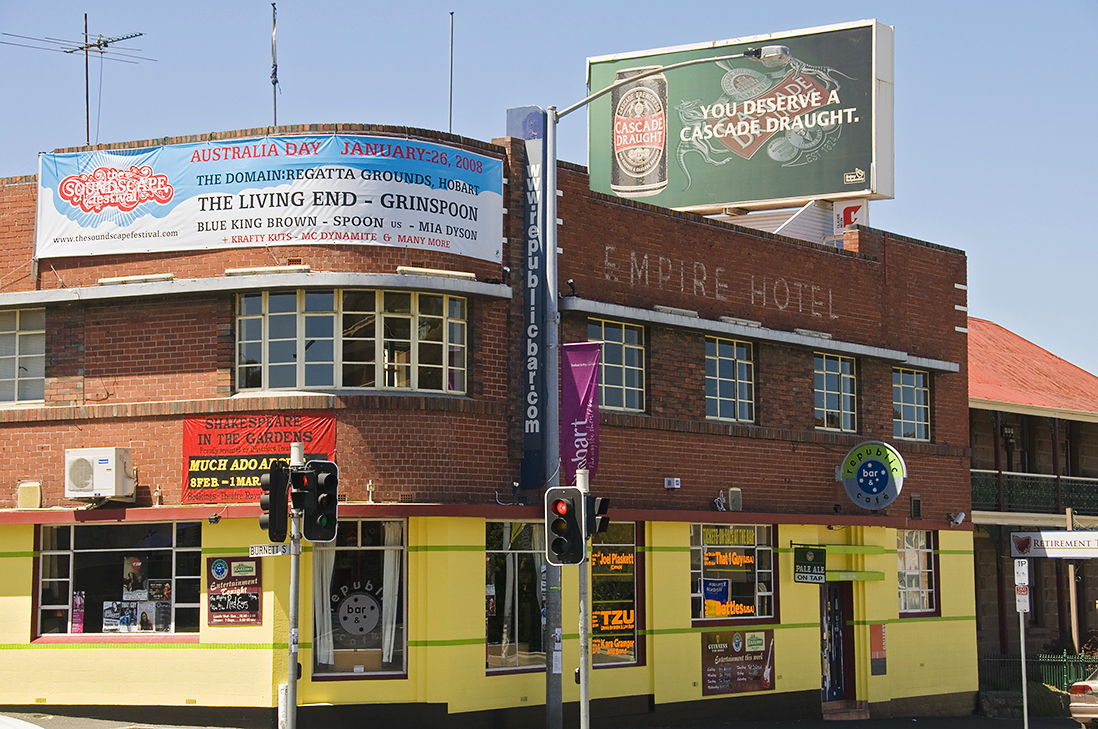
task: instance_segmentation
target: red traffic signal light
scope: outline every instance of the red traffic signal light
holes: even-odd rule
[[[270,542],[284,542],[287,536],[288,516],[288,503],[287,496],[289,477],[289,471],[286,462],[274,459],[271,463],[268,473],[260,475],[260,485],[264,493],[260,497],[260,507],[263,512],[259,519],[259,526],[268,531]]]
[[[570,487],[554,487],[547,490],[545,496],[545,504],[546,554],[548,563],[556,565],[581,564],[586,558],[586,539],[584,513],[584,496],[578,488]]]

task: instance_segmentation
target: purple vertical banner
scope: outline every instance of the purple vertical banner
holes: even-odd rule
[[[582,342],[563,345],[561,358],[561,427],[560,450],[563,476],[562,483],[573,483],[577,469],[587,469],[593,481],[598,463],[599,435],[599,364],[601,348],[601,342]]]

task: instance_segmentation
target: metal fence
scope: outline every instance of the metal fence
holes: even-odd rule
[[[1086,678],[1098,668],[1098,656],[1087,655],[1075,656],[1065,654],[1059,655],[1038,654],[1026,656],[1027,680],[1053,686],[1067,693],[1072,683]],[[1019,655],[1004,655],[992,654],[979,657],[979,688],[983,691],[1021,691],[1021,659]]]

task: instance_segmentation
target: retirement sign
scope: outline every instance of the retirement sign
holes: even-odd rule
[[[502,261],[502,160],[449,146],[397,137],[332,135],[269,137],[145,148],[40,155],[36,245],[36,258],[322,243],[389,246],[441,251],[496,262]]]
[[[790,205],[811,199],[892,198],[893,77],[892,29],[874,21],[861,22],[756,37],[588,58],[588,88],[592,94],[619,81],[627,82],[589,106],[589,179],[592,190],[667,207],[717,213],[726,207],[760,208],[772,204]],[[773,45],[789,47],[789,59],[771,58],[766,64],[750,57],[704,62],[628,80],[676,63],[731,56]]]

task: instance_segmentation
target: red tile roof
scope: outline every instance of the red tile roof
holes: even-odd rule
[[[968,317],[968,368],[970,400],[983,400],[1056,410],[1098,413],[1098,377],[1054,355],[1029,341],[990,321]]]

